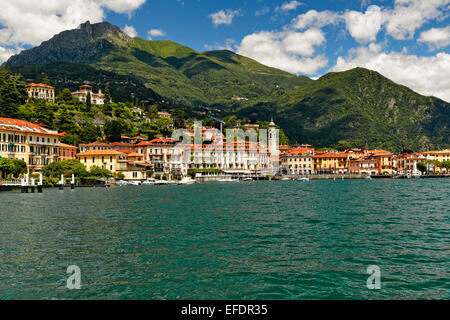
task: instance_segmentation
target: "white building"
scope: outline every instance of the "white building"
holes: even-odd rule
[[[91,104],[94,105],[104,105],[104,95],[100,89],[98,93],[93,93],[92,88],[92,86],[88,85],[84,85],[80,86],[79,90],[75,92],[72,92],[72,96],[77,97],[80,101],[86,103],[88,94],[90,94],[91,98]]]

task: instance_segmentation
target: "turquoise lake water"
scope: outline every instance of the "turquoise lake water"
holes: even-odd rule
[[[45,190],[43,194],[0,193],[0,299],[448,299],[450,295],[450,179],[414,179],[376,181],[363,180],[294,182],[288,181],[201,184],[180,186],[134,186],[105,189]],[[377,264],[381,270],[381,290],[368,290],[366,267]],[[66,271],[71,264],[81,268],[81,290],[68,290],[65,285],[69,276]]]

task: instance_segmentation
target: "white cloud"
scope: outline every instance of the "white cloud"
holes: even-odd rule
[[[360,12],[354,11],[347,11],[344,15],[344,20],[345,18],[347,28],[352,37],[357,41],[361,43],[367,43],[371,41],[376,41],[377,35],[385,21],[385,16],[381,10],[381,8],[377,6],[370,6],[364,14]]]
[[[130,13],[137,9],[147,1],[145,0],[102,0],[100,1],[99,1],[102,6],[108,9],[118,13]]]
[[[0,31],[0,45],[13,46],[17,48],[23,45],[30,45],[35,46],[57,34],[65,30],[73,29],[88,20],[92,23],[102,22],[105,17],[105,10],[111,10],[118,13],[131,13],[142,5],[147,0],[51,0],[41,1],[38,6],[35,0],[2,0],[0,14],[0,26],[4,26]]]
[[[227,25],[231,25],[234,18],[234,17],[242,15],[240,14],[242,13],[238,10],[234,10],[229,9],[225,10],[221,10],[215,13],[209,15],[214,25],[217,26],[222,24]]]
[[[293,21],[293,27],[301,30],[309,28],[309,27],[320,28],[330,24],[334,24],[342,20],[339,13],[331,11],[323,11],[319,12],[315,10],[311,10],[306,13],[298,15]]]
[[[450,45],[450,26],[449,26],[445,28],[433,28],[429,30],[422,32],[420,37],[417,42],[425,43],[429,46],[431,50],[435,50],[446,47]]]
[[[410,39],[414,37],[415,31],[423,26],[423,24],[433,19],[440,17],[443,14],[442,7],[450,3],[450,0],[396,0],[394,9],[386,11],[386,27],[387,33],[394,38],[399,40]]]
[[[133,26],[124,25],[126,26],[123,29],[124,32],[131,37],[134,38],[138,36],[137,32]]]
[[[6,48],[0,46],[0,64],[1,64],[5,61],[11,56],[15,54],[19,53],[19,50],[10,49]]]
[[[450,0],[395,0],[394,8],[383,8],[373,5],[368,7],[365,13],[354,11],[340,12],[311,10],[306,13],[300,15],[293,20],[293,27],[302,30],[310,27],[321,28],[331,24],[346,23],[347,29],[353,38],[360,43],[365,43],[376,40],[377,35],[384,25],[388,35],[398,40],[410,39],[414,37],[416,30],[420,28],[426,23],[432,20],[445,17],[445,12],[450,9],[446,5],[450,4]]]
[[[282,36],[282,44],[287,52],[307,57],[313,56],[315,51],[314,47],[320,45],[326,41],[325,37],[322,31],[318,29],[310,29],[303,33],[291,31],[289,32],[285,32]]]
[[[302,3],[298,1],[292,0],[294,1],[286,2],[285,2],[280,6],[276,8],[276,11],[287,11],[296,10]]]
[[[149,29],[148,36],[148,40],[152,40],[152,38],[157,37],[161,37],[165,35],[165,32],[163,30],[159,29],[151,29],[150,31]]]
[[[237,53],[254,59],[260,63],[294,73],[315,74],[319,69],[325,67],[328,63],[326,56],[320,55],[313,57],[315,51],[314,47],[320,45],[325,42],[325,38],[320,30],[314,29],[303,33],[291,31],[279,32],[274,32],[264,31],[246,36],[237,47]]]
[[[405,52],[394,52],[388,53],[382,52],[381,46],[372,43],[369,47],[361,47],[350,50],[348,57],[339,57],[336,66],[330,71],[342,71],[357,67],[362,67],[380,72],[383,75],[398,83],[406,86],[424,95],[433,95],[446,101],[450,102],[450,78],[444,70],[450,70],[450,54],[444,53],[439,53],[434,56],[428,57],[420,57],[413,55],[409,55]]]

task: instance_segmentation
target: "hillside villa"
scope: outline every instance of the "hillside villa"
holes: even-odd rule
[[[40,99],[45,100],[48,102],[55,102],[55,88],[49,85],[48,85],[41,83],[37,84],[33,83],[27,85],[26,89],[28,94],[29,99]]]
[[[77,97],[80,101],[81,102],[86,103],[88,94],[90,94],[91,98],[91,104],[94,105],[104,105],[104,95],[100,89],[98,93],[94,93],[92,89],[93,89],[93,87],[89,85],[84,85],[80,86],[79,90],[75,92],[72,92],[72,96]]]

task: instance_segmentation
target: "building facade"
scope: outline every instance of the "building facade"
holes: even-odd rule
[[[44,84],[40,83],[39,84],[31,83],[32,84],[28,84],[26,88],[28,93],[28,97],[31,99],[40,99],[45,100],[49,102],[55,102],[55,88],[49,85]]]
[[[72,92],[72,96],[77,97],[80,101],[86,103],[88,94],[90,94],[91,98],[91,104],[94,105],[104,105],[104,95],[100,89],[98,93],[94,93],[92,89],[93,89],[93,87],[89,85],[84,85],[80,86],[79,90],[75,92]]]
[[[314,153],[314,149],[310,148],[295,148],[282,154],[281,159],[281,168],[282,174],[295,175],[309,175],[314,174],[314,163],[313,159]]]
[[[113,174],[118,170],[119,166],[119,162],[126,159],[126,154],[112,149],[106,150],[91,150],[79,153],[75,157],[80,160],[80,162],[85,166],[87,170],[91,170],[94,166],[101,168],[109,170]]]
[[[0,156],[5,158],[18,159],[26,161],[29,173],[37,173],[41,171],[43,167],[53,162],[57,162],[60,156],[60,139],[61,135],[56,131],[49,130],[43,126],[32,123],[22,120],[6,118],[0,118]]]
[[[66,160],[75,159],[76,159],[77,149],[79,149],[75,146],[70,145],[62,143],[60,143],[59,150],[60,155],[59,157],[59,161],[61,162]]]

